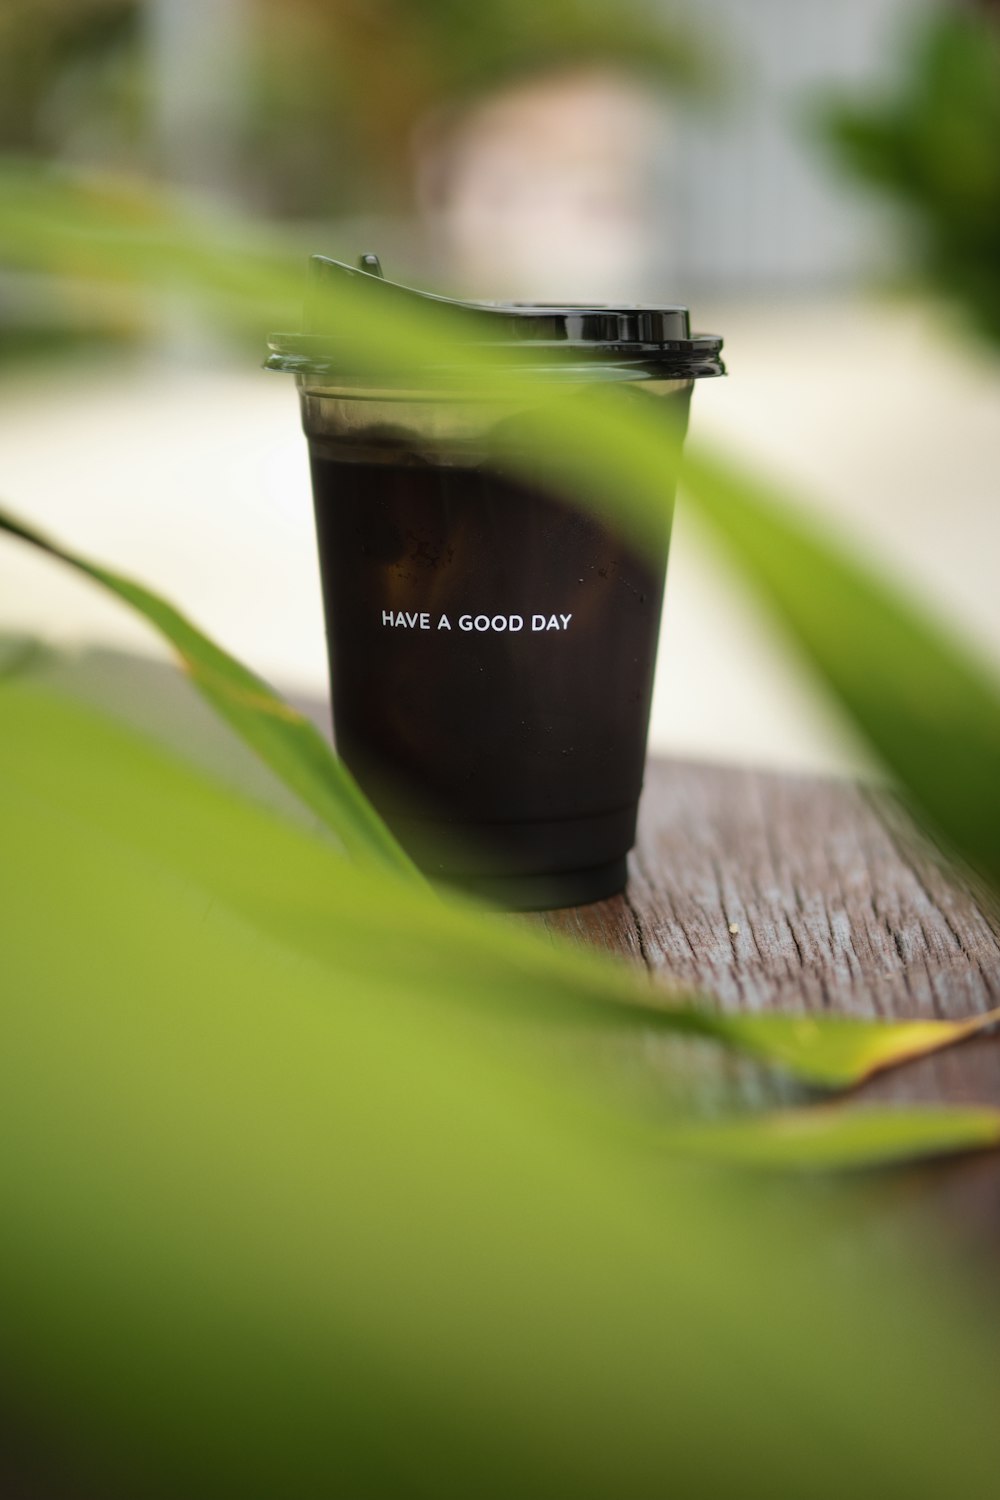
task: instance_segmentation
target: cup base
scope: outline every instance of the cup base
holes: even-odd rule
[[[590,904],[618,894],[625,888],[627,877],[627,859],[622,857],[607,863],[583,869],[549,873],[437,877],[436,882],[446,888],[458,888],[464,893],[510,911],[541,911]]]

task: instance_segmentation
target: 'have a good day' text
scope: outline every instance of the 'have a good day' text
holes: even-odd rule
[[[457,628],[464,632],[518,633],[523,630],[534,632],[569,630],[572,614],[547,614],[535,613],[527,617],[517,614],[476,615],[463,614],[456,617]],[[381,619],[382,627],[413,630],[453,630],[452,621],[447,614],[440,614],[435,625],[429,612],[414,612],[383,610]]]

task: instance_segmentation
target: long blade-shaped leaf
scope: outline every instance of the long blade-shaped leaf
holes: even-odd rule
[[[44,694],[12,678],[0,693],[4,1043],[0,1051],[0,1108],[9,1149],[0,1153],[0,1269],[5,1369],[52,1447],[68,1431],[77,1458],[92,1436],[134,1479],[119,1492],[270,1500],[275,1494],[468,1497],[649,1497],[668,1479],[680,1494],[733,1492],[754,1500],[794,1500],[806,1485],[815,1500],[869,1493],[930,1500],[956,1486],[971,1500],[994,1494],[995,1466],[981,1439],[997,1406],[995,1360],[973,1317],[960,1321],[947,1288],[933,1296],[856,1258],[839,1268],[806,1202],[791,1216],[751,1194],[661,1161],[577,1085],[564,1060],[540,1070],[518,1038],[478,1024],[482,967],[466,967],[467,1011],[441,1003],[438,974],[415,964],[355,970],[350,951],[321,965],[259,931],[178,865],[163,868],[151,855],[190,814],[206,845],[221,830],[292,908],[313,882],[310,847],[347,889],[351,871],[325,847],[175,766],[186,799],[124,731],[95,742],[79,712],[24,732]],[[148,838],[101,827],[94,811],[118,794],[146,812]],[[35,759],[55,760],[42,729],[56,730],[68,781],[61,796],[34,774]],[[412,903],[418,892],[362,868],[357,879]],[[926,1379],[936,1360],[949,1374],[943,1385]]]
[[[338,838],[347,852],[355,858],[374,859],[394,870],[417,878],[414,867],[356,784],[348,770],[311,723],[240,662],[208,638],[167,601],[149,589],[50,540],[19,519],[0,511],[0,531],[16,536],[92,578],[144,617],[173,647],[199,692],[263,761]]]
[[[794,1109],[676,1125],[663,1132],[661,1143],[671,1155],[724,1165],[782,1171],[844,1171],[896,1165],[909,1161],[966,1152],[996,1149],[1000,1144],[1000,1110],[988,1108],[823,1106],[811,1109]]]
[[[89,825],[94,840],[133,848],[204,890],[259,931],[320,962],[355,972],[432,979],[440,995],[463,1007],[482,1005],[487,994],[500,1013],[573,1021],[618,1033],[653,1031],[707,1038],[751,1055],[821,1088],[853,1085],[874,1071],[956,1042],[993,1022],[987,1015],[962,1022],[868,1022],[831,1017],[731,1016],[660,995],[622,963],[517,929],[459,904],[440,900],[419,883],[386,885],[376,868],[348,865],[329,848],[272,815],[233,799],[238,819],[210,783],[134,736],[27,679],[8,679],[0,691],[0,772],[11,785]],[[158,804],[173,809],[169,819],[150,819],[147,804],[153,786]],[[75,758],[66,754],[71,742],[83,748]]]
[[[1000,1024],[1000,1008],[958,1021],[922,1020],[885,1022],[834,1016],[751,1015],[719,1017],[730,1045],[746,1050],[773,1065],[788,1069],[822,1088],[850,1088],[878,1074],[987,1031]]]
[[[685,486],[729,555],[778,616],[821,680],[894,778],[910,804],[951,847],[1000,887],[1000,683],[973,652],[903,593],[742,470],[699,447],[690,450],[684,464]]]

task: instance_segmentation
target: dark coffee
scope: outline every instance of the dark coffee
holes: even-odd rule
[[[312,470],[338,750],[409,852],[429,873],[518,906],[551,905],[592,898],[622,888],[641,786],[669,529],[669,505],[658,544],[643,556],[592,514],[488,469],[420,463],[347,462],[313,453]]]
[[[623,889],[641,787],[669,531],[674,472],[694,381],[723,374],[720,337],[691,332],[687,309],[666,304],[609,306],[462,303],[387,282],[373,254],[357,266],[312,256],[304,333],[272,335],[267,367],[295,373],[310,450],[338,750],[400,841],[428,874],[517,909],[559,906],[599,899]],[[531,435],[538,376],[573,402],[579,423],[588,422],[590,393],[611,386],[619,398],[658,406],[664,419],[663,518],[643,552],[583,508],[506,472],[511,459],[545,456]],[[439,333],[416,343],[408,325],[397,362],[357,341],[367,308],[374,334],[396,315],[408,324],[418,303],[421,321],[448,305]],[[505,379],[487,379],[490,348]],[[523,368],[530,381],[507,380]]]

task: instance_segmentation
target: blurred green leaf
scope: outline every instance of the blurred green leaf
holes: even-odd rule
[[[1000,683],[975,653],[914,601],[781,499],[776,490],[704,448],[691,446],[684,461],[684,484],[727,554],[772,609],[819,679],[892,776],[911,808],[939,838],[1000,888]]]
[[[918,13],[900,77],[893,89],[875,97],[835,100],[822,111],[821,126],[843,163],[859,177],[902,205],[911,223],[905,250],[920,271],[942,296],[963,303],[972,332],[1000,344],[1000,23],[994,9],[949,5]]]
[[[830,1089],[849,1088],[877,1074],[973,1036],[1000,1023],[1000,1008],[960,1021],[871,1021],[838,1016],[788,1015],[733,1016],[721,1018],[728,1043],[791,1072],[817,1086]]]
[[[873,1024],[822,1017],[728,1016],[658,997],[622,966],[521,932],[391,875],[366,855],[380,835],[321,742],[305,741],[268,690],[150,592],[93,564],[50,548],[145,614],[177,647],[209,701],[318,816],[364,856],[357,864],[47,688],[21,653],[0,683],[0,907],[4,921],[4,1044],[0,1051],[0,1115],[13,1150],[0,1154],[0,1287],[18,1399],[55,1448],[120,1476],[122,1493],[398,1496],[740,1494],[748,1497],[993,1495],[996,1366],[983,1315],[891,1267],[829,1255],[830,1220],[664,1158],[684,1141],[628,1116],[619,1090],[598,1086],[581,1034],[657,1030],[710,1037],[827,1086],[842,1086],[991,1022]],[[952,845],[997,876],[997,794],[982,771],[995,746],[996,687],[960,645],[722,463],[695,453],[687,468],[690,489],[910,795]],[[17,261],[146,289],[197,292],[207,315],[232,327],[254,328],[298,297],[298,270],[285,253],[240,227],[180,217],[140,190],[90,190],[20,174],[0,190],[0,243]],[[520,412],[509,458],[612,513],[638,534],[661,519],[678,440],[631,394],[572,401],[509,363],[468,357],[468,383]],[[996,1117],[983,1113],[839,1118],[814,1113],[689,1128],[686,1148],[719,1159],[832,1165],[995,1140]],[[336,302],[344,337],[375,370],[420,354],[430,333],[442,358],[453,352],[448,318],[351,301]],[[986,808],[986,833],[976,832],[955,775],[969,775]],[[844,602],[855,611],[837,634],[817,600]],[[941,765],[910,743],[930,719]]]
[[[334,850],[297,829],[234,802],[228,813],[219,789],[209,792],[154,748],[27,677],[7,679],[2,705],[8,712],[0,762],[26,791],[88,827],[97,846],[109,840],[153,859],[157,868],[211,889],[212,899],[261,935],[268,935],[313,961],[398,984],[423,979],[460,1011],[492,1006],[499,1015],[625,1037],[655,1032],[712,1039],[822,1088],[850,1087],[874,1072],[955,1043],[994,1023],[994,1016],[978,1016],[966,1022],[869,1022],[833,1017],[762,1015],[728,1016],[655,990],[623,963],[512,926],[451,900],[440,899],[420,883],[384,882],[376,868],[346,862]],[[172,811],[168,819],[150,819],[148,800]],[[77,760],[68,758],[65,747],[71,741],[84,748]]]
[[[997,1148],[1000,1143],[1000,1110],[987,1108],[826,1106],[806,1110],[794,1109],[679,1124],[662,1133],[661,1140],[670,1153],[695,1160],[774,1171],[845,1171],[889,1166],[916,1159]]]
[[[384,874],[350,867],[323,842],[283,824],[118,729],[54,698],[28,675],[9,676],[0,690],[0,908],[4,915],[4,1044],[0,1051],[0,1114],[11,1149],[0,1154],[0,1293],[5,1309],[5,1366],[16,1373],[16,1399],[52,1454],[86,1482],[88,1461],[124,1494],[221,1495],[649,1496],[667,1481],[680,1492],[767,1497],[887,1496],[992,1495],[996,1476],[987,1434],[998,1396],[992,1344],[947,1292],[856,1253],[845,1266],[829,1254],[830,1220],[805,1202],[787,1206],[665,1161],[563,1049],[555,1058],[534,1028],[495,1025],[492,961],[472,965],[443,935],[466,917]],[[377,889],[383,897],[378,947],[353,929]],[[524,966],[525,1015],[551,986],[539,963]],[[331,928],[324,950],[299,943],[306,926]],[[540,947],[505,933],[513,962]],[[254,919],[257,895],[281,918],[268,927]],[[421,907],[430,933],[421,950],[410,914]],[[846,1199],[837,1206],[840,1233],[853,1222]],[[246,901],[232,898],[239,869],[246,871]]]
[[[141,585],[57,546],[21,521],[0,510],[0,530],[38,548],[92,578],[138,612],[170,643],[198,690],[231,727],[339,840],[347,852],[358,858],[374,859],[394,870],[417,878],[416,870],[355,783],[343,762],[335,756],[313,725],[275,693],[268,685],[209,639],[169,603]]]

